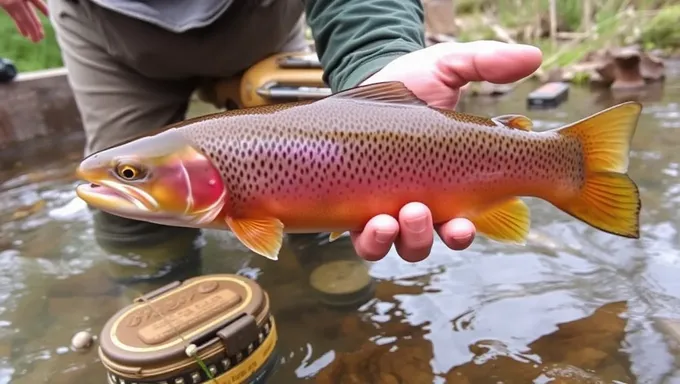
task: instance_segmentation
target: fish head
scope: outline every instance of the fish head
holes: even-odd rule
[[[228,193],[219,170],[207,156],[197,149],[175,128],[156,135],[140,138],[93,154],[85,158],[79,165],[76,172],[78,177],[88,182],[75,188],[77,195],[92,207],[115,215],[137,220],[175,226],[200,227],[213,222],[227,205]]]

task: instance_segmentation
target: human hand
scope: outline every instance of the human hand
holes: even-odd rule
[[[43,39],[44,35],[44,30],[41,22],[34,8],[36,8],[45,15],[48,16],[48,10],[45,2],[41,0],[0,0],[0,8],[4,9],[14,21],[19,32],[25,37],[36,43]]]
[[[542,53],[537,47],[491,41],[477,41],[468,43],[441,43],[407,54],[396,59],[362,83],[362,85],[388,81],[400,81],[417,96],[432,106],[454,109],[460,97],[461,88],[472,81],[487,81],[493,83],[510,83],[530,75],[541,65]],[[454,250],[463,250],[470,246],[475,236],[475,225],[467,219],[458,218],[434,227],[430,210],[423,203],[413,202],[404,206],[400,211],[398,220],[388,215],[378,215],[369,221],[362,232],[351,232],[352,241],[358,254],[366,260],[375,261],[382,259],[394,244],[399,255],[406,261],[415,262],[425,259],[430,253],[433,243],[435,229],[445,245]]]

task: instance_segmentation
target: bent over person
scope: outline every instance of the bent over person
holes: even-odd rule
[[[512,82],[531,74],[541,63],[541,52],[534,47],[485,41],[462,44],[445,42],[425,49],[423,11],[421,0],[205,0],[201,1],[129,0],[49,0],[48,7],[86,134],[85,155],[123,142],[165,125],[183,120],[190,95],[199,84],[239,74],[255,63],[275,53],[306,50],[303,33],[305,15],[310,27],[324,72],[324,79],[334,91],[380,81],[401,81],[419,97],[432,105],[454,108],[458,100],[460,88],[470,81]],[[370,220],[362,232],[350,234],[353,248],[364,259],[377,260],[385,256],[394,244],[400,257],[408,261],[422,260],[430,254],[435,230],[450,249],[466,249],[474,240],[475,226],[466,219],[455,219],[434,228],[430,211],[417,201],[403,207],[397,218],[381,214]],[[100,244],[138,249],[163,249],[179,261],[192,257],[199,249],[198,230],[133,221],[96,211],[96,235]],[[21,33],[35,42],[42,38],[42,29],[33,9],[45,10],[41,0],[0,0],[0,6],[13,17]],[[342,246],[338,240],[326,246]]]

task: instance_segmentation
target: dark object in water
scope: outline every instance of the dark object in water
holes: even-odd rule
[[[527,98],[527,104],[528,108],[555,108],[568,99],[569,84],[562,82],[551,82],[543,85],[529,94]]]
[[[263,383],[275,368],[277,359],[276,355],[277,333],[273,317],[270,312],[269,296],[256,282],[241,276],[229,274],[203,276],[169,284],[137,298],[133,304],[121,310],[107,322],[101,333],[99,355],[108,373],[109,383],[209,383],[213,382],[250,384]]]
[[[309,284],[314,290],[321,302],[327,305],[338,307],[350,306],[363,304],[373,297],[375,289],[375,283],[362,261],[356,259],[352,260],[330,260],[318,266],[311,271],[309,279]]]
[[[0,83],[8,83],[14,80],[18,72],[15,65],[11,60],[4,58],[0,58]]]

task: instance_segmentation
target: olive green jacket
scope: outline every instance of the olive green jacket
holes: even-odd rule
[[[336,91],[356,86],[399,56],[425,47],[424,26],[424,12],[421,0],[306,0],[306,11],[308,23],[311,28],[317,52],[325,71],[324,80]]]

